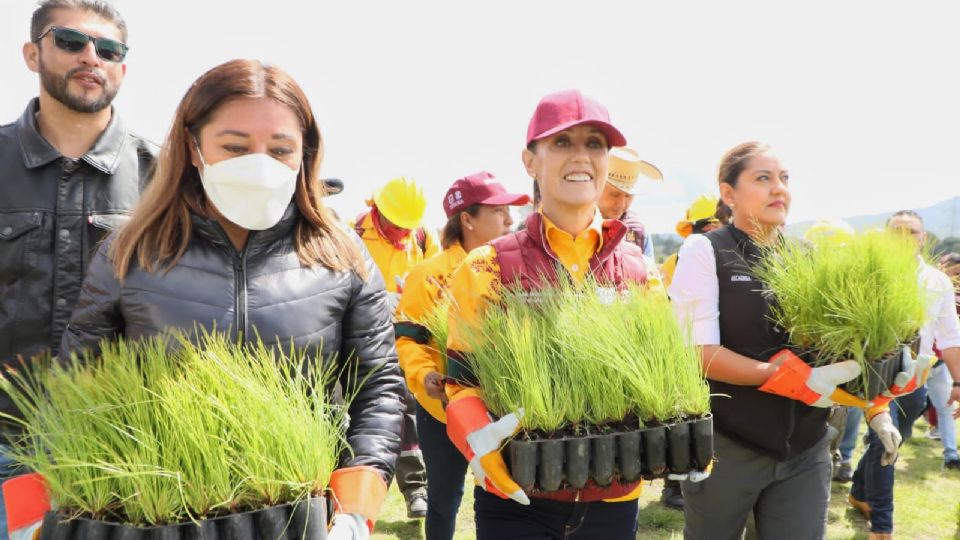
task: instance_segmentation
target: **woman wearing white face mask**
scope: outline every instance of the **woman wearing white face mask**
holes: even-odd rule
[[[255,61],[235,60],[208,71],[190,88],[180,104],[153,180],[128,224],[101,247],[88,269],[78,305],[63,336],[62,355],[86,347],[96,352],[100,339],[139,338],[178,328],[193,337],[199,330],[228,330],[238,339],[297,346],[319,363],[335,354],[344,385],[362,384],[349,410],[351,421],[345,436],[353,452],[345,458],[329,483],[340,506],[330,539],[367,538],[392,475],[399,448],[403,384],[397,363],[393,327],[382,279],[361,242],[338,224],[321,202],[324,191],[318,173],[323,148],[320,133],[303,91],[286,73]]]

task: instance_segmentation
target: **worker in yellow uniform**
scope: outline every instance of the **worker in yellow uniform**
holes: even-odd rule
[[[366,246],[383,277],[391,304],[391,309],[395,311],[408,271],[415,265],[437,254],[440,250],[433,236],[420,226],[427,204],[421,189],[413,180],[400,177],[391,180],[376,190],[368,204],[370,209],[359,215],[352,225]],[[416,401],[408,391],[401,444],[401,453],[397,462],[396,473],[397,485],[405,499],[408,518],[426,518],[428,506],[426,470],[420,450],[416,427]]]
[[[647,269],[641,247],[626,241],[627,225],[616,219],[603,220],[596,205],[607,178],[610,147],[626,145],[625,136],[611,124],[607,109],[575,89],[547,95],[540,102],[528,126],[527,147],[522,154],[527,173],[537,182],[542,198],[540,210],[528,216],[524,230],[506,235],[472,251],[451,277],[450,286],[452,301],[448,328],[447,405],[447,434],[467,460],[478,483],[474,493],[476,536],[479,540],[533,538],[634,538],[637,525],[639,482],[623,483],[616,481],[604,488],[590,482],[583,488],[527,495],[510,476],[499,449],[519,427],[520,410],[493,421],[483,400],[484,396],[470,370],[470,354],[464,340],[468,327],[477,325],[487,306],[499,301],[504,283],[531,293],[555,283],[563,272],[578,284],[590,277],[617,289],[647,282]]]
[[[702,194],[696,199],[686,211],[685,218],[678,222],[675,229],[682,238],[686,238],[692,234],[704,234],[722,226],[723,224],[716,214],[720,208],[718,198],[712,195]],[[676,266],[678,254],[674,253],[667,258],[661,266],[660,271],[664,286],[668,288],[671,283]],[[680,501],[682,508],[682,497]],[[666,504],[670,506],[676,505]]]
[[[529,204],[528,195],[508,193],[491,173],[480,172],[455,181],[446,193],[443,204],[448,219],[441,236],[443,252],[410,269],[397,312],[396,334],[399,359],[409,387],[417,399],[417,427],[428,479],[428,509],[425,526],[426,540],[452,540],[456,524],[456,518],[462,497],[467,462],[447,436],[443,377],[446,372],[446,363],[427,322],[430,317],[445,316],[443,310],[433,314],[447,300],[447,286],[450,275],[466,257],[469,251],[509,232],[512,224],[509,207]]]

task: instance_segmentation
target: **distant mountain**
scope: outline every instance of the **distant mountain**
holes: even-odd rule
[[[958,196],[935,204],[926,208],[914,209],[922,218],[926,229],[942,239],[948,237],[960,237],[960,196]],[[890,215],[898,209],[894,209],[888,212],[844,218],[846,222],[859,231],[876,226],[882,226]],[[788,226],[788,232],[795,235],[802,235],[815,221],[806,221],[792,224]]]
[[[932,232],[941,240],[950,237],[960,238],[960,195],[922,209],[914,209],[923,218],[926,230]],[[658,263],[678,250],[683,238],[675,233],[652,234]],[[846,218],[843,219],[858,231],[869,228],[883,225],[888,217],[899,209],[895,209],[887,212]],[[788,225],[787,230],[790,235],[801,236],[816,221],[805,221]]]

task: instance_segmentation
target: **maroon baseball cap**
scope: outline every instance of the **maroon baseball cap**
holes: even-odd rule
[[[572,89],[549,94],[543,97],[539,103],[529,124],[527,134],[526,143],[547,137],[574,126],[582,124],[588,124],[596,127],[603,132],[610,147],[626,146],[627,142],[625,136],[611,124],[607,109],[593,99],[583,96],[579,90]]]
[[[529,203],[530,197],[525,194],[508,193],[490,172],[483,171],[456,180],[448,190],[443,202],[444,210],[448,218],[474,204],[495,205],[505,205],[520,206]]]

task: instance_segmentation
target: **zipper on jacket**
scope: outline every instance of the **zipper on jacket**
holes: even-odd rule
[[[235,289],[235,296],[236,330],[239,338],[246,340],[247,326],[247,295],[246,272],[246,248],[241,252],[235,254],[234,259]]]

